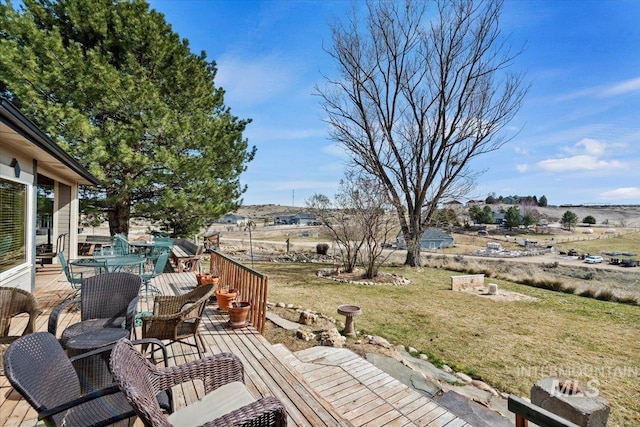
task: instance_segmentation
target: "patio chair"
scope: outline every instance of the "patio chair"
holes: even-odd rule
[[[64,347],[69,338],[92,330],[104,328],[124,328],[131,332],[133,328],[136,309],[139,298],[139,293],[142,281],[140,276],[131,273],[121,272],[101,274],[84,279],[81,286],[80,298],[64,301],[53,309],[50,315],[48,325],[48,331],[56,337],[58,320],[63,310],[73,303],[80,303],[81,322],[69,326],[62,331],[61,342]]]
[[[42,312],[36,299],[30,292],[18,288],[10,287],[0,287],[0,374],[3,370],[2,357],[9,345],[20,337],[35,332],[35,322],[37,318]],[[29,316],[26,326],[20,335],[9,336],[12,318],[21,314],[28,314]]]
[[[256,400],[249,392],[244,383],[244,369],[238,357],[230,353],[221,353],[169,368],[158,368],[150,363],[125,338],[116,343],[112,352],[110,362],[113,375],[124,394],[144,424],[148,426],[170,426],[174,425],[187,426],[286,426],[287,420],[286,410],[279,400],[270,396]],[[153,403],[155,394],[179,384],[198,379],[204,383],[206,395],[199,400],[168,415],[163,413],[159,405]]]
[[[146,273],[139,275],[142,279],[144,290],[145,288],[145,297],[149,298],[148,295],[150,288],[153,293],[160,295],[163,293],[157,288],[149,283],[154,278],[162,274],[164,271],[168,260],[169,254],[168,252],[164,252],[157,258],[155,262],[153,271],[150,273]]]
[[[124,234],[119,233],[115,235],[113,239],[115,248],[115,255],[127,255],[131,253],[129,242]]]
[[[170,340],[170,344],[178,341],[191,346],[195,346],[201,358],[203,353],[201,349],[199,333],[199,325],[207,303],[213,294],[214,290],[214,284],[199,286],[186,294],[175,296],[156,296],[154,300],[153,314],[142,316],[142,338],[155,338],[161,340]],[[195,344],[185,341],[189,338],[194,338]]]
[[[38,418],[50,426],[106,426],[137,415],[116,384],[83,394],[81,390],[80,379],[72,364],[87,357],[93,357],[97,354],[111,351],[113,346],[107,347],[78,356],[68,358],[60,344],[53,335],[46,332],[37,332],[18,339],[10,345],[4,356],[5,374],[11,385],[38,413]],[[171,395],[165,392],[153,399],[159,407],[171,412],[172,408]],[[163,345],[158,342],[153,345]]]
[[[67,260],[63,252],[58,252],[57,255],[64,273],[74,292],[69,296],[69,299],[73,299],[77,297],[81,289],[81,285],[83,280],[83,272],[73,273]]]
[[[41,267],[45,266],[44,265],[44,260],[47,259],[51,260],[64,251],[65,245],[66,237],[68,233],[63,233],[58,235],[55,246],[55,251],[51,251],[51,244],[47,249],[51,252],[43,251],[37,251],[36,258],[37,262],[39,261]]]

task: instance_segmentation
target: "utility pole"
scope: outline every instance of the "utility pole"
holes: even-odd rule
[[[295,206],[294,199],[295,201],[295,189],[293,189],[292,192],[292,206]]]

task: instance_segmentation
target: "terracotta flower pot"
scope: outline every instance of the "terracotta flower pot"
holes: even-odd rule
[[[228,292],[220,292],[216,291],[215,295],[217,300],[218,306],[218,310],[221,312],[227,312],[231,301],[237,297],[237,293],[233,292],[234,293]]]
[[[219,281],[219,277],[211,275],[210,273],[205,273],[201,274],[196,274],[197,282],[199,287],[200,286],[209,284],[213,284],[217,286]]]
[[[247,319],[251,306],[249,302],[232,302],[228,309],[229,317],[229,325],[233,328],[239,328],[246,327],[248,323]]]

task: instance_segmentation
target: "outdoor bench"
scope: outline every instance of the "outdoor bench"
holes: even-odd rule
[[[94,255],[94,251],[101,248],[103,246],[112,246],[112,240],[111,236],[97,235],[78,235],[78,255],[86,255],[90,256]]]
[[[190,271],[196,272],[198,269],[200,260],[204,251],[204,245],[198,245],[188,239],[181,238],[177,239],[174,239],[174,243],[172,249],[172,259],[179,272]]]

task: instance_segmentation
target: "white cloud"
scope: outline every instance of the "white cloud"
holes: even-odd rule
[[[582,170],[592,170],[615,169],[619,169],[625,167],[622,162],[615,160],[610,161],[598,159],[597,157],[588,155],[576,155],[576,156],[554,159],[549,159],[538,162],[537,165],[540,168],[550,172],[558,172]]]
[[[295,61],[290,58],[284,58],[278,55],[268,55],[266,56],[246,59],[231,57],[224,57],[217,61],[218,71],[216,78],[216,84],[224,88],[226,93],[225,103],[232,105],[240,104],[247,105],[258,104],[277,97],[291,90],[298,78],[295,69]]]
[[[297,140],[302,140],[327,136],[325,130],[321,128],[301,128],[297,129],[287,128],[286,129],[276,128],[254,127],[250,125],[245,133],[249,140],[258,139],[261,141],[274,141]]]
[[[516,146],[514,148],[515,153],[520,154],[527,155],[529,154],[529,150],[526,147]]]
[[[560,172],[586,170],[589,171],[596,171],[622,169],[628,167],[624,162],[617,160],[604,158],[609,153],[616,152],[610,146],[597,140],[588,138],[583,138],[571,147],[564,147],[562,150],[570,155],[568,156],[551,159],[546,159],[538,162],[536,167],[551,172]]]
[[[636,187],[624,187],[613,190],[601,193],[600,196],[601,199],[611,200],[616,199],[633,199],[637,200],[640,199],[640,188]]]
[[[604,96],[612,96],[624,94],[632,92],[640,91],[640,77],[638,77],[633,79],[627,80],[613,85],[605,89],[603,93]]]
[[[596,140],[588,138],[584,138],[575,144],[574,146],[567,149],[568,152],[574,154],[584,154],[597,157],[602,156],[606,151],[606,144]]]
[[[592,98],[610,97],[640,91],[640,77],[634,78],[608,85],[600,85],[582,89],[573,92],[560,95],[554,99],[559,102],[575,100],[576,99],[591,97]]]
[[[334,157],[340,158],[346,160],[350,158],[349,154],[346,150],[343,145],[335,143],[327,145],[322,147],[322,151]]]
[[[526,164],[518,164],[517,163],[516,168],[518,171],[518,172],[523,173],[529,170],[529,166]]]

